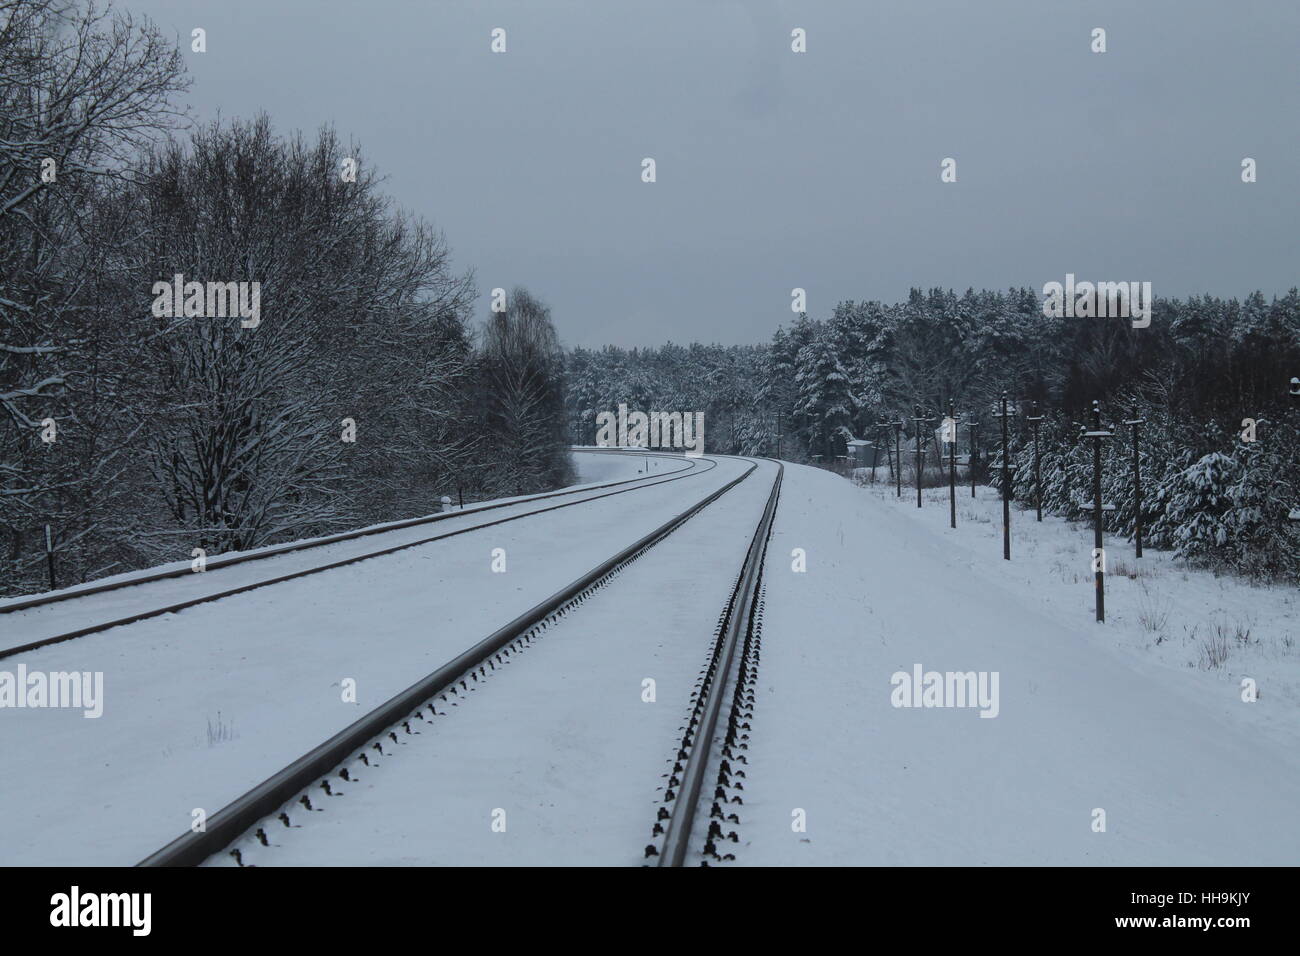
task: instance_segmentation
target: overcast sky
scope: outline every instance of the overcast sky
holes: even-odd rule
[[[810,315],[825,318],[839,299],[904,299],[910,287],[1041,287],[1072,272],[1081,280],[1151,281],[1156,296],[1278,294],[1300,282],[1300,4],[1292,0],[984,0],[802,0],[652,0],[115,0],[180,37],[195,83],[188,99],[200,119],[268,113],[281,132],[333,123],[345,140],[355,136],[399,203],[445,230],[459,267],[476,271],[482,319],[491,287],[524,284],[549,304],[566,345],[760,342],[791,320],[790,289],[806,288]],[[195,26],[207,29],[207,53],[190,53],[189,34]],[[1242,158],[1258,161],[1258,183],[1241,183]],[[507,53],[488,50],[494,27],[507,30]],[[791,29],[807,30],[807,53],[791,53]],[[1106,28],[1107,53],[1089,50],[1094,27]],[[957,183],[939,181],[944,157],[957,161]],[[642,158],[656,159],[657,183],[641,182]]]

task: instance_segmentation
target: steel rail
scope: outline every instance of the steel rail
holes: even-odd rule
[[[716,461],[705,458],[711,467],[704,469],[690,469],[651,481],[541,508],[458,529],[351,557],[175,602],[163,607],[134,613],[111,621],[98,623],[12,647],[0,648],[0,659],[118,627],[134,623],[298,578],[335,569],[467,533],[552,511],[575,506],[608,497],[646,489],[670,482],[707,473],[716,467]]]
[[[231,566],[322,546],[502,508],[638,482],[647,482],[648,476],[639,477],[523,496],[470,508],[405,519],[345,532],[278,545],[248,553],[216,557],[206,562],[205,573]],[[107,582],[34,595],[27,598],[0,603],[0,615],[171,578],[183,577],[195,573],[187,566],[112,582]],[[667,453],[638,452],[621,452],[631,457],[683,457]],[[620,449],[599,449],[604,453],[621,453]],[[580,453],[595,453],[595,449],[584,449]],[[686,472],[695,470],[693,466],[679,471]]]
[[[758,599],[758,585],[771,532],[783,477],[783,466],[778,462],[778,472],[761,518],[748,548],[741,572],[731,596],[726,614],[726,623],[715,657],[716,664],[701,694],[706,695],[703,715],[693,732],[688,729],[691,745],[678,789],[674,799],[662,850],[658,857],[658,867],[677,867],[683,864],[688,850],[703,782],[711,757],[712,745],[738,645],[752,626],[754,610]]]
[[[457,680],[619,568],[624,563],[655,544],[754,473],[758,463],[752,463],[746,471],[501,628],[327,740],[209,817],[204,832],[187,832],[140,862],[138,866],[194,866],[230,845],[257,822],[321,779],[365,744],[406,719]]]

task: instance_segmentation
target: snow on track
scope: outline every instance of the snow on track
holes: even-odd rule
[[[7,757],[0,788],[0,864],[132,864],[188,828],[194,807],[211,813],[375,706],[721,485],[749,466],[743,461],[720,459],[717,468],[690,478],[541,515],[261,589],[10,658],[5,665],[25,664],[30,670],[104,672],[104,716],[86,720],[78,710],[7,709],[0,714],[0,748]],[[507,573],[492,573],[492,548],[506,549]],[[356,680],[358,702],[342,703],[342,681]]]
[[[338,798],[312,794],[315,813],[294,805],[289,811],[291,829],[275,818],[263,824],[270,848],[250,836],[237,844],[245,865],[631,865],[639,862],[690,703],[691,694],[775,476],[776,466],[763,461],[753,475],[667,537],[472,690],[437,706],[441,714],[429,723],[412,723],[421,735],[405,736],[372,766],[348,763],[356,782],[331,781]],[[645,678],[656,681],[656,701],[642,701]],[[235,865],[224,853],[210,863]]]

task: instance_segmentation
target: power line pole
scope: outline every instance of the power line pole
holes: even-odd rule
[[[922,426],[927,420],[922,416],[921,407],[918,405],[914,407],[915,415],[912,420],[916,426],[916,453],[917,457],[916,476],[917,507],[922,508],[923,447],[922,442]]]
[[[1014,412],[1008,410],[1008,398],[1005,390],[1001,393],[1000,406],[1000,411],[994,413],[994,418],[1001,418],[1002,458],[1002,474],[1001,478],[1003,511],[1003,546],[1005,560],[1010,560],[1010,485],[1009,462],[1009,444],[1007,420]]]
[[[1103,540],[1104,520],[1104,509],[1102,499],[1101,460],[1101,444],[1104,439],[1112,437],[1113,432],[1102,428],[1100,405],[1098,399],[1092,402],[1092,421],[1091,430],[1085,431],[1083,437],[1093,439],[1094,449],[1093,497],[1094,533],[1093,567],[1095,579],[1096,599],[1096,620],[1101,623],[1105,620],[1104,597],[1104,587],[1105,561]]]
[[[1039,433],[1039,425],[1043,418],[1039,413],[1037,400],[1031,405],[1031,416],[1026,419],[1032,424],[1034,453],[1035,499],[1037,521],[1041,523],[1042,517],[1041,473],[1040,462]]]
[[[878,427],[886,429],[893,428],[895,433],[895,441],[896,461],[895,474],[897,485],[897,497],[901,498],[901,431],[905,423],[901,417],[897,420],[878,423]]]
[[[945,424],[945,437],[949,442],[950,513],[950,527],[955,529],[956,525],[955,490],[955,463],[957,439],[957,423],[955,415],[955,403],[951,398],[949,402],[948,418]]]
[[[1139,450],[1140,428],[1146,421],[1136,417],[1138,413],[1135,406],[1134,411],[1135,419],[1123,422],[1126,426],[1132,426],[1132,470],[1135,504],[1135,557],[1142,558],[1142,493]]]
[[[977,434],[979,423],[975,417],[975,413],[972,411],[968,413],[968,419],[964,424],[968,427],[969,441],[970,446],[968,458],[968,469],[971,480],[971,497],[976,498],[976,483],[975,470],[977,439]]]

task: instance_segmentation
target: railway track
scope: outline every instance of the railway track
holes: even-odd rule
[[[751,460],[747,469],[735,478],[474,645],[305,754],[207,818],[205,831],[186,833],[140,862],[140,866],[179,866],[200,864],[257,828],[257,837],[265,844],[264,821],[278,818],[288,827],[288,814],[302,806],[312,810],[311,799],[350,779],[346,765],[356,759],[369,764],[368,754],[398,743],[416,725],[437,715],[437,699],[468,689],[530,643],[573,610],[618,573],[719,498],[751,476],[759,465]],[[764,513],[760,539],[765,542],[775,504],[779,476]],[[752,542],[744,564],[747,570],[756,558]],[[747,571],[741,575],[743,582],[753,576]],[[739,607],[734,594],[730,605]]]
[[[275,584],[334,569],[528,517],[705,474],[717,465],[709,458],[692,458],[687,468],[653,480],[640,477],[497,502],[469,510],[447,512],[334,535],[209,561],[201,574],[205,576],[230,567],[373,536],[532,503],[570,497],[574,499],[553,504],[396,544],[297,570],[156,605],[0,649],[0,659],[225,598]],[[123,581],[107,583],[0,604],[0,616],[45,607],[98,594],[132,588],[163,580],[195,577],[197,573],[187,568],[177,568]],[[645,457],[675,457],[658,453]]]
[[[720,851],[719,843],[738,838],[729,825],[741,822],[733,807],[741,804],[750,718],[754,702],[754,685],[760,648],[763,601],[762,572],[783,478],[783,466],[779,465],[777,476],[723,616],[688,720],[674,758],[672,772],[651,835],[663,841],[646,846],[645,857],[656,858],[659,866],[678,867],[691,862],[690,847],[698,844],[704,865],[732,857]],[[711,805],[704,823],[699,813],[705,801]],[[719,723],[725,708],[729,717],[721,732]],[[715,783],[711,792],[704,787],[711,775]]]

